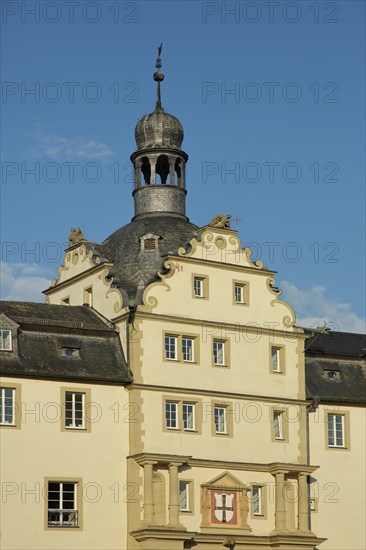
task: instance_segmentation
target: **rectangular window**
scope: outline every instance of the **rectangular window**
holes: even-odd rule
[[[215,406],[214,409],[214,415],[215,429],[216,433],[226,434],[227,432],[226,417],[226,407],[220,406]]]
[[[190,506],[189,489],[190,483],[185,481],[180,481],[179,484],[179,497],[180,511],[183,512],[189,512],[190,510]]]
[[[48,527],[63,527],[67,528],[74,527],[78,527],[77,493],[77,482],[64,482],[50,481],[48,484]]]
[[[183,335],[182,342],[182,351],[183,361],[188,362],[193,362],[194,360],[194,339],[192,338],[184,337]]]
[[[15,425],[15,389],[4,387],[0,387],[0,424],[5,425]]]
[[[273,416],[273,423],[274,437],[276,440],[280,440],[284,439],[283,436],[283,413],[279,411],[274,411]]]
[[[12,349],[12,337],[11,330],[0,329],[0,350],[3,351],[11,351]]]
[[[262,515],[262,487],[260,486],[252,486],[252,495],[253,511],[253,515]]]
[[[328,414],[328,447],[345,447],[344,426],[344,415],[340,414]]]
[[[177,358],[177,337],[171,336],[165,336],[165,358],[169,360],[176,360]]]
[[[85,393],[75,392],[65,391],[65,427],[73,429],[85,429]]]
[[[271,359],[272,371],[275,372],[281,372],[281,360],[280,355],[281,349],[277,347],[271,347]]]
[[[177,402],[167,401],[165,405],[166,429],[178,429],[178,404]]]
[[[183,402],[182,406],[183,422],[183,428],[188,431],[191,430],[195,430],[195,407],[194,403],[189,403]]]
[[[223,341],[218,340],[214,340],[213,343],[213,360],[215,365],[224,365],[225,363],[225,356],[224,352],[225,344]]]
[[[234,288],[234,296],[235,302],[239,304],[243,304],[244,302],[244,286],[243,284],[235,283]]]
[[[193,281],[193,285],[194,295],[196,297],[203,298],[204,296],[204,278],[200,277],[194,277]]]

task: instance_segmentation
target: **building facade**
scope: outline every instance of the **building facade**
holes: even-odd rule
[[[3,303],[3,363],[1,389],[4,406],[1,430],[7,482],[4,549],[43,548],[178,550],[189,549],[245,548],[298,550],[316,547],[332,534],[329,528],[331,513],[308,491],[319,474],[319,484],[328,483],[327,453],[319,450],[325,443],[313,421],[314,397],[305,386],[305,341],[310,335],[296,324],[292,307],[280,299],[273,272],[251,258],[251,250],[242,247],[236,232],[230,226],[230,216],[219,214],[202,229],[190,222],[185,211],[187,154],[182,149],[183,127],[179,120],[162,109],[160,87],[163,77],[159,58],[154,78],[158,85],[155,111],[139,119],[135,132],[137,148],[131,157],[135,173],[133,197],[136,212],[131,222],[99,244],[88,241],[81,230],[72,230],[64,261],[46,294],[46,304]],[[31,368],[26,366],[33,349],[26,346],[31,331],[37,331],[42,323],[41,342],[53,342],[53,352],[43,361],[42,343]],[[24,479],[26,491],[37,482],[46,488],[38,501],[22,497],[19,481]],[[43,411],[36,425],[24,420],[24,411],[37,406]],[[356,533],[347,536],[354,546],[336,546],[340,540],[327,548],[361,548],[361,537]],[[49,421],[50,403],[59,404],[60,414],[55,422]],[[360,444],[349,457],[354,468],[364,450]],[[16,460],[25,444],[33,449],[26,460]],[[65,327],[72,327],[73,343],[63,343]],[[20,353],[16,371],[9,367],[17,349]],[[17,405],[6,421],[6,402]],[[9,331],[14,335],[12,347],[5,347]],[[341,470],[343,454],[333,467]],[[21,514],[23,531],[15,530]],[[335,414],[334,433],[339,433]],[[89,408],[96,416],[86,418]]]

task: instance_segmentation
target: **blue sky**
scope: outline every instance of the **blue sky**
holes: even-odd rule
[[[202,227],[218,213],[231,213],[243,243],[271,269],[278,271],[277,282],[284,292],[283,297],[293,305],[300,322],[313,327],[326,321],[336,330],[363,331],[365,271],[364,262],[365,207],[364,184],[364,125],[365,3],[360,1],[234,2],[165,1],[33,2],[2,1],[2,162],[1,183],[2,299],[44,300],[40,292],[55,277],[71,227],[81,227],[89,240],[100,242],[133,217],[132,183],[129,156],[135,150],[134,129],[137,119],[154,108],[155,85],[152,79],[157,47],[163,41],[163,70],[166,76],[162,89],[164,109],[180,118],[185,128],[184,150],[189,154],[187,211],[191,220]]]

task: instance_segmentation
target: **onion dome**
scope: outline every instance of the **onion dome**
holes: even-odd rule
[[[164,112],[163,108],[157,105],[153,112],[142,117],[138,122],[135,128],[135,138],[138,150],[145,149],[166,147],[169,148],[180,149],[183,141],[184,133],[183,127],[179,119],[174,116]]]

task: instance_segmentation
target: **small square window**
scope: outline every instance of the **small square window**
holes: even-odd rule
[[[0,425],[10,425],[15,426],[15,388],[1,387],[0,390]]]
[[[65,391],[65,427],[69,429],[85,429],[85,393],[77,392]]]
[[[4,329],[0,329],[0,351],[12,351],[12,335],[11,330]]]
[[[227,432],[226,411],[226,407],[222,406],[215,406],[214,409],[214,414],[215,430],[217,434],[226,434]]]
[[[80,348],[64,347],[62,349],[62,355],[69,358],[79,358],[80,356]]]
[[[165,358],[168,360],[177,360],[177,337],[173,336],[165,336]]]
[[[78,521],[77,496],[77,482],[68,482],[50,481],[48,484],[48,527],[55,527],[74,528],[79,526]]]
[[[186,481],[179,481],[179,498],[180,512],[189,512],[191,511],[190,494],[190,487],[191,483]]]
[[[178,429],[178,402],[166,401],[165,406],[166,429]]]
[[[345,435],[344,418],[345,418],[343,414],[328,414],[328,446],[331,447],[341,447],[341,448],[345,447]]]
[[[213,359],[214,365],[225,365],[225,342],[220,340],[213,340]]]

